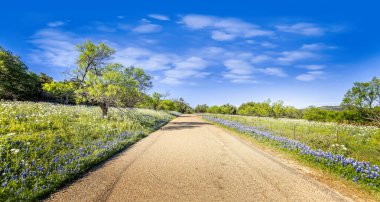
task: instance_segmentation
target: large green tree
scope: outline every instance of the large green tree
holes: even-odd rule
[[[103,43],[97,45],[90,41],[86,41],[84,44],[77,46],[80,53],[77,61],[78,67],[74,72],[76,76],[76,81],[79,85],[76,91],[78,102],[87,102],[98,105],[101,108],[103,116],[107,116],[109,107],[113,106],[116,107],[132,106],[139,101],[145,91],[152,87],[151,77],[144,72],[141,68],[132,67],[125,67],[120,64],[110,62],[115,51]]]
[[[0,47],[0,99],[7,99],[30,100],[34,100],[39,99],[40,88],[40,77],[32,72],[29,72],[27,66],[21,61],[20,57],[14,55],[10,52]]]
[[[82,84],[84,84],[87,77],[89,73],[100,76],[102,71],[112,58],[115,51],[104,43],[100,43],[97,45],[89,40],[81,44],[76,47],[80,54],[76,62],[77,63],[77,67],[74,71],[75,76],[77,81],[78,81]]]
[[[380,78],[374,77],[371,81],[367,82],[355,82],[353,87],[347,91],[342,102],[342,106],[347,106],[353,109],[357,110],[361,113],[363,117],[371,121],[380,122]]]

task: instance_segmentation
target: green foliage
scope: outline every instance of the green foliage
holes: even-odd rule
[[[78,45],[77,48],[80,54],[77,60],[77,68],[74,72],[76,76],[76,80],[82,83],[84,83],[89,72],[95,75],[99,76],[104,68],[112,57],[115,51],[103,43],[99,43],[99,45],[97,45],[92,42],[88,40],[82,44]]]
[[[10,51],[7,51],[0,47],[0,99],[6,99],[29,100],[35,100],[39,98],[41,92],[39,86],[40,88],[40,77],[33,73],[29,72],[27,67],[21,60],[18,56],[14,56]]]
[[[357,110],[367,119],[375,122],[380,123],[380,78],[374,77],[371,81],[367,82],[355,82],[353,87],[346,93],[341,105],[350,107],[352,109]]]
[[[80,53],[79,57],[77,61],[78,67],[74,72],[76,75],[76,80],[80,83],[79,87],[76,91],[78,102],[89,102],[98,105],[102,110],[103,116],[107,116],[109,107],[113,106],[116,107],[125,106],[132,107],[139,101],[142,99],[142,93],[146,90],[152,87],[151,77],[144,72],[141,68],[129,67],[125,68],[120,64],[112,63],[108,63],[115,51],[102,43],[96,45],[89,40],[82,45],[77,46]]]
[[[175,111],[177,110],[175,102],[172,100],[165,99],[167,100],[162,100],[159,104],[157,108],[158,110],[171,111]]]
[[[174,101],[176,110],[173,110],[181,113],[192,113],[193,111],[193,109],[189,106],[188,102],[187,104],[183,98],[178,98],[180,99],[175,99]]]
[[[248,115],[253,116],[266,117],[273,116],[274,113],[272,107],[269,100],[262,102],[252,102],[244,103],[238,108],[238,112],[236,112],[240,115]]]
[[[53,82],[43,84],[43,90],[53,99],[57,102],[60,103],[67,104],[71,103],[75,103],[75,91],[77,87],[75,83],[71,81],[57,82],[51,81]]]
[[[196,113],[206,113],[209,107],[208,105],[204,104],[200,105],[197,105],[194,110],[195,110]]]
[[[225,104],[221,106],[214,105],[210,107],[206,108],[206,112],[208,113],[223,114],[236,114],[237,110],[238,109],[234,106],[230,104]],[[200,106],[202,107],[201,104]]]
[[[102,118],[98,107],[60,105],[60,104],[21,102],[0,102],[0,148],[0,201],[34,201],[46,194],[56,190],[59,186],[83,173],[90,168],[111,156],[171,120],[172,116],[166,113],[143,109],[122,109],[110,108],[107,119]]]

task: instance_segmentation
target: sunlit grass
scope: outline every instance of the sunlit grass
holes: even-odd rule
[[[15,200],[24,199],[34,199],[52,191],[66,181],[71,179],[91,167],[131,144],[170,120],[172,116],[166,113],[143,109],[121,109],[111,108],[108,117],[103,118],[99,107],[85,106],[69,106],[46,103],[18,102],[5,102],[1,101],[0,107],[0,202],[9,199]]]

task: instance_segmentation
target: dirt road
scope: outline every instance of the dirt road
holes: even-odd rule
[[[195,116],[186,115],[176,119],[160,130],[155,132],[132,147],[88,174],[81,179],[48,198],[47,201],[350,201],[350,199],[330,189],[326,186],[306,176],[303,172],[288,165],[282,160],[272,156],[252,146],[245,143],[222,129],[212,125]]]

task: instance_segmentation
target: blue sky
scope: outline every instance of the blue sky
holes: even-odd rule
[[[183,0],[171,1],[110,1],[99,3],[91,1],[73,1],[69,0],[56,3],[49,1],[12,1],[3,2],[0,9],[0,45],[20,56],[32,71],[46,73],[58,80],[65,78],[64,71],[74,68],[77,54],[74,46],[88,39],[98,42],[105,42],[117,51],[114,60],[127,66],[134,65],[142,67],[150,74],[154,76],[154,87],[151,91],[170,92],[171,97],[182,97],[193,106],[205,103],[210,105],[229,103],[236,105],[249,101],[262,101],[269,98],[274,101],[282,99],[287,104],[298,107],[330,105],[338,105],[346,91],[352,86],[353,82],[370,80],[374,76],[380,76],[380,14],[378,10],[380,3],[373,1],[358,2],[354,1],[288,1],[215,1],[187,1]]]

